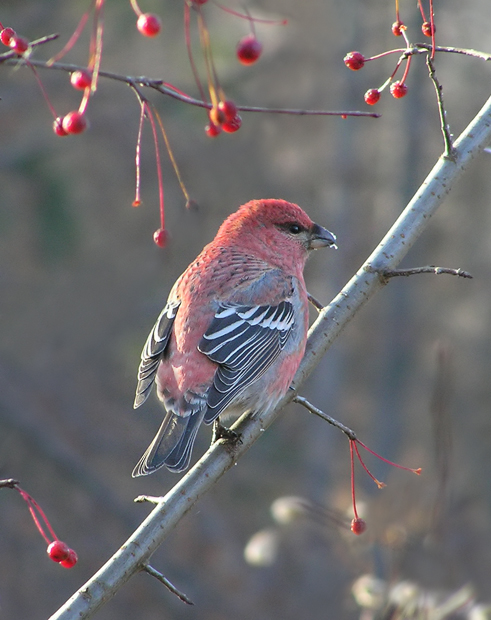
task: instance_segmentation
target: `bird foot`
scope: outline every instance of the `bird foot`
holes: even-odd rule
[[[240,434],[226,427],[221,425],[218,420],[215,420],[213,424],[212,437],[212,444],[221,439],[225,439],[229,443],[236,444],[241,442],[241,438]]]

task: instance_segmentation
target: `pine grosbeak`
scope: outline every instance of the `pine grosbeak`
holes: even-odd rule
[[[325,246],[335,246],[335,236],[312,221],[300,207],[285,201],[268,199],[249,201],[223,222],[215,238],[177,280],[171,291],[166,305],[153,327],[142,352],[134,408],[139,407],[147,398],[155,381],[158,396],[167,411],[157,435],[133,471],[133,476],[150,474],[165,465],[171,471],[180,472],[188,468],[195,438],[201,423],[209,424],[221,416],[263,411],[273,408],[287,391],[304,354],[308,327],[308,297],[302,272],[310,251]]]

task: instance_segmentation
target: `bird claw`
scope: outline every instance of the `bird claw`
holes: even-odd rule
[[[241,443],[241,435],[233,430],[221,425],[218,419],[213,422],[212,439],[212,445],[221,439],[225,439],[228,443],[233,444]]]

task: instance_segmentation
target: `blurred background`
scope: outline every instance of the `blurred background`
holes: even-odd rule
[[[406,98],[398,101],[385,92],[375,109],[381,119],[244,114],[241,131],[212,140],[205,135],[206,113],[155,93],[147,93],[161,114],[186,186],[199,208],[188,211],[167,155],[162,153],[167,225],[172,239],[165,251],[154,246],[152,235],[159,224],[155,155],[149,127],[145,127],[142,148],[142,207],[132,208],[139,105],[127,85],[103,79],[89,106],[90,132],[61,139],[52,132],[52,118],[30,70],[0,66],[0,478],[14,477],[42,505],[59,537],[77,550],[80,562],[69,572],[52,562],[19,494],[7,489],[0,491],[0,618],[46,619],[114,553],[151,509],[132,502],[135,495],[164,495],[180,478],[164,470],[148,478],[131,479],[130,473],[160,424],[162,413],[155,397],[135,413],[132,407],[140,351],[176,277],[214,235],[222,219],[251,198],[278,197],[301,204],[314,220],[338,234],[339,251],[315,253],[305,272],[310,292],[327,304],[373,250],[443,152],[435,95],[422,57],[413,59]],[[181,522],[151,562],[197,603],[190,609],[147,575],[136,575],[97,615],[98,619],[244,620],[393,617],[361,609],[351,589],[364,574],[377,577],[381,602],[364,603],[384,608],[385,587],[411,581],[416,591],[452,593],[470,583],[479,602],[490,603],[491,539],[490,359],[491,269],[490,155],[483,155],[471,166],[405,260],[404,266],[436,265],[467,269],[475,279],[423,275],[393,280],[345,329],[302,390],[313,403],[354,429],[365,443],[386,457],[423,470],[421,478],[389,467],[367,454],[368,466],[388,487],[380,491],[359,467],[355,470],[359,507],[369,529],[359,538],[337,525],[340,514],[351,520],[349,449],[345,436],[299,407],[290,405],[257,444]],[[393,2],[260,0],[226,5],[262,18],[288,18],[288,27],[255,25],[265,53],[254,67],[242,67],[235,58],[235,42],[249,31],[249,23],[228,14],[211,2],[204,7],[220,79],[228,97],[243,105],[316,109],[366,109],[364,91],[381,85],[394,69],[395,55],[369,64],[358,74],[345,69],[343,55],[356,48],[368,56],[402,45],[390,32],[395,17]],[[164,26],[158,39],[146,39],[137,33],[129,2],[106,1],[103,70],[160,78],[198,96],[186,55],[182,2],[141,0],[141,9],[160,14]],[[1,3],[0,21],[31,40],[58,31],[61,40],[36,50],[34,58],[49,58],[69,39],[88,3],[71,0],[6,0]],[[481,60],[439,54],[436,64],[453,135],[460,133],[489,96],[489,69]],[[485,0],[435,2],[438,44],[491,50]],[[79,106],[80,93],[72,89],[66,72],[40,70],[43,83],[59,115]],[[416,3],[400,2],[411,40],[423,41]],[[85,66],[88,56],[87,33],[64,60]],[[200,431],[194,457],[207,449],[210,429]]]

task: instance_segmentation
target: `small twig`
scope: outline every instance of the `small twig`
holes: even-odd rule
[[[9,479],[4,479],[0,480],[0,488],[16,488],[19,483],[20,482],[16,480],[11,478]]]
[[[435,46],[435,52],[452,53],[464,55],[473,57],[478,58],[485,61],[491,61],[491,54],[471,49],[453,47]],[[415,43],[413,52],[417,52],[419,50],[432,51],[432,45],[424,43]]]
[[[189,605],[194,605],[193,601],[185,594],[177,589],[165,576],[150,565],[146,564],[143,568],[145,572],[154,577],[164,585],[183,602]]]
[[[453,161],[455,160],[455,152],[449,126],[447,119],[447,114],[444,106],[443,95],[443,89],[436,76],[436,74],[433,60],[430,54],[427,54],[426,58],[426,62],[428,69],[430,78],[435,88],[437,98],[441,129],[444,141],[444,155]]]
[[[393,269],[395,270],[385,269],[379,271],[381,278],[388,280],[389,278],[402,276],[406,277],[417,274],[425,273],[429,273],[437,275],[443,274],[447,274],[465,278],[472,279],[473,277],[470,273],[461,269],[457,269],[438,267],[430,265],[431,266],[403,269]]]
[[[316,407],[312,404],[304,397],[297,395],[292,400],[298,404],[302,405],[304,407],[312,413],[313,413],[337,428],[347,435],[349,439],[353,441],[357,440],[357,437],[354,431]]]
[[[139,495],[141,496],[137,496],[134,500],[135,503],[144,503],[146,502],[154,504],[158,504],[162,499],[162,497],[151,496],[145,495]]]
[[[323,310],[324,308],[323,304],[320,302],[314,297],[309,293],[307,292],[308,301],[316,308],[319,312]]]

